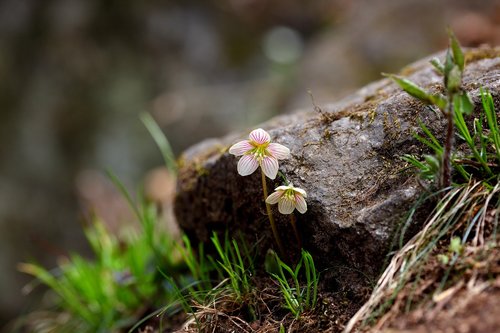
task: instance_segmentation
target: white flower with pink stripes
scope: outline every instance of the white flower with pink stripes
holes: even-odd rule
[[[278,209],[281,214],[291,214],[296,208],[303,215],[307,210],[307,204],[305,200],[307,196],[306,191],[300,188],[294,187],[292,183],[288,185],[284,186],[280,186],[275,189],[275,192],[268,196],[265,202],[269,204],[274,204],[278,203]]]
[[[242,176],[246,176],[251,174],[260,166],[265,175],[271,179],[275,179],[279,168],[278,160],[287,159],[290,155],[290,150],[286,147],[277,143],[271,143],[270,136],[267,132],[260,128],[251,132],[248,140],[240,141],[229,148],[229,153],[238,156],[242,156],[239,161],[237,167],[238,173]]]

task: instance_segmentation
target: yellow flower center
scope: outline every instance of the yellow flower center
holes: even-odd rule
[[[269,143],[259,144],[253,141],[251,141],[252,146],[254,146],[254,148],[248,152],[253,155],[254,155],[259,162],[262,161],[263,158],[270,155],[268,151],[267,150],[268,145],[269,147]]]
[[[290,200],[294,201],[295,199],[295,191],[292,189],[287,189],[283,195],[285,197]]]

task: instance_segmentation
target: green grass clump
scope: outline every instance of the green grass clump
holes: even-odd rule
[[[182,244],[177,245],[178,249],[182,256],[184,262],[188,267],[190,274],[182,284],[185,285],[189,295],[189,300],[192,300],[199,304],[203,304],[206,302],[211,290],[212,290],[214,282],[211,275],[215,270],[215,266],[212,260],[205,253],[204,248],[204,244],[200,243],[198,247],[198,251],[194,250],[189,239],[186,235],[182,235]],[[191,310],[187,312],[192,312]]]
[[[270,273],[278,281],[281,293],[285,302],[285,306],[297,319],[305,311],[314,309],[316,305],[317,301],[319,274],[316,270],[313,259],[309,252],[301,250],[301,258],[294,269],[285,263],[275,254],[275,259],[277,263],[277,269],[278,273]],[[305,278],[305,285],[301,285],[299,280],[302,273]]]
[[[79,332],[116,332],[134,324],[145,311],[156,306],[159,299],[170,299],[175,295],[161,282],[157,267],[172,272],[180,272],[182,264],[171,255],[165,255],[175,251],[173,239],[166,233],[152,227],[157,220],[157,212],[152,204],[144,204],[137,211],[141,217],[141,229],[128,232],[124,237],[119,238],[107,231],[103,224],[97,219],[85,229],[85,234],[96,258],[89,260],[74,253],[62,261],[56,269],[50,271],[39,265],[32,263],[20,264],[21,271],[32,275],[47,286],[58,295],[55,310],[68,313],[70,318],[65,325],[56,328],[60,332],[70,331],[76,326]]]
[[[256,319],[253,295],[255,297],[253,279],[255,275],[254,258],[242,236],[239,242],[234,239],[230,239],[226,232],[222,241],[214,231],[210,240],[214,248],[216,256],[206,254],[204,250],[204,243],[199,243],[197,252],[192,246],[188,236],[182,236],[182,243],[176,245],[190,274],[176,279],[165,272],[161,273],[172,287],[176,297],[161,309],[151,314],[134,326],[130,333],[146,320],[156,316],[160,316],[166,313],[171,314],[174,307],[181,308],[189,316],[184,326],[197,331],[203,331],[208,330],[216,325],[219,314],[237,312],[241,313],[245,317]]]
[[[463,184],[475,179],[481,181],[491,188],[498,182],[500,171],[500,135],[496,112],[491,94],[481,89],[482,113],[472,120],[472,128],[467,124],[466,117],[471,116],[474,109],[474,105],[468,93],[462,86],[462,78],[465,66],[463,53],[458,41],[450,31],[450,46],[443,65],[438,59],[433,59],[431,63],[439,73],[443,75],[443,84],[445,94],[428,92],[408,79],[393,75],[389,75],[399,86],[409,94],[426,104],[438,109],[447,121],[444,143],[440,143],[432,132],[421,122],[418,122],[425,136],[415,134],[416,139],[431,149],[435,155],[424,155],[422,161],[418,156],[410,155],[404,155],[403,159],[419,169],[421,178],[438,184],[440,188],[447,188],[452,184]],[[465,155],[454,152],[454,144],[456,138],[466,143],[468,150]],[[454,168],[456,175],[451,174]]]
[[[254,264],[247,247],[243,241],[242,243],[241,250],[235,239],[229,240],[227,233],[224,239],[224,243],[221,243],[217,234],[213,233],[211,240],[217,251],[219,258],[217,261],[219,275],[228,281],[231,290],[234,294],[236,301],[241,301],[251,291],[251,287],[250,277],[254,275]]]
[[[491,188],[498,182],[500,171],[500,133],[495,109],[491,93],[481,89],[481,94],[482,110],[478,117],[473,120],[471,126],[468,126],[464,116],[463,105],[459,103],[454,104],[454,122],[456,125],[456,135],[460,141],[465,143],[467,148],[462,154],[452,154],[451,163],[456,172],[453,178],[453,183],[456,185],[467,183],[473,180],[480,180],[487,186]],[[442,145],[425,125],[420,122],[420,126],[426,136],[414,135],[418,140],[426,145],[434,151],[434,155],[425,155],[422,162],[417,156],[409,155],[402,156],[404,160],[410,163],[420,171],[420,177],[425,180],[436,181],[440,171],[440,163],[438,157],[442,155],[444,149]]]

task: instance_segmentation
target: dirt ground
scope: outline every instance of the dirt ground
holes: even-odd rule
[[[495,287],[489,288],[476,295],[470,295],[466,292],[459,293],[439,312],[432,311],[429,313],[425,313],[425,309],[420,309],[400,318],[397,323],[394,323],[394,327],[383,330],[384,333],[492,333],[500,332],[500,279],[497,278]]]

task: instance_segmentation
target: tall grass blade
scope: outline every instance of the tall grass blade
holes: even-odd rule
[[[159,148],[167,168],[172,174],[176,175],[178,170],[177,169],[177,165],[175,155],[171,146],[168,140],[161,130],[157,123],[149,113],[144,112],[140,114],[140,118]]]

